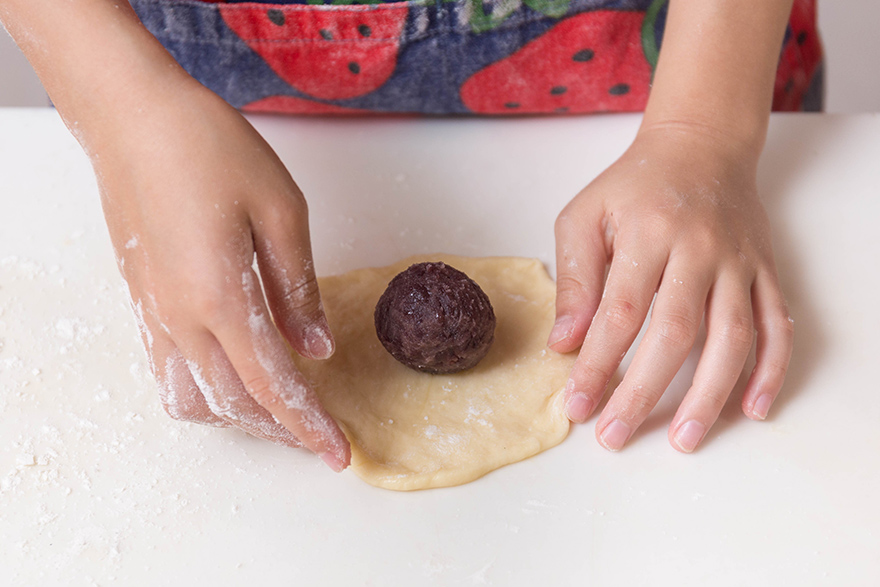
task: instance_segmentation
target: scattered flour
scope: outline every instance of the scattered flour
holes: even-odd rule
[[[0,258],[0,333],[16,333],[0,338],[0,445],[0,560],[4,561],[2,583],[25,584],[37,574],[46,583],[81,581],[85,584],[113,584],[135,544],[145,536],[155,536],[158,547],[198,531],[201,521],[250,512],[254,505],[220,486],[208,488],[203,480],[228,474],[230,461],[241,463],[236,475],[257,483],[270,483],[276,475],[273,464],[258,464],[248,457],[241,432],[218,433],[215,429],[173,421],[164,414],[129,309],[125,283],[90,275],[73,275],[57,264],[47,265],[17,256]],[[224,464],[208,460],[206,443],[223,444]],[[220,510],[205,496],[210,494],[229,503]],[[69,237],[74,241],[82,235],[79,230]]]

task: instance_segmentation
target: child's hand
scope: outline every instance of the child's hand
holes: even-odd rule
[[[170,103],[152,101],[136,120],[112,121],[95,136],[93,159],[101,186],[104,209],[121,270],[127,282],[165,410],[174,418],[209,424],[235,426],[251,434],[289,446],[307,446],[336,470],[342,470],[351,460],[348,441],[293,364],[285,340],[300,354],[311,359],[325,359],[334,352],[333,341],[321,304],[312,263],[305,199],[276,155],[240,114],[209,92],[184,86]],[[259,276],[251,267],[256,256]]]
[[[106,0],[55,3],[49,11],[41,2],[6,0],[0,3],[0,17],[28,57],[65,122],[89,154],[99,180],[107,223],[166,409],[175,418],[217,425],[232,425],[260,437],[291,446],[306,445],[337,471],[350,464],[350,444],[293,364],[285,340],[301,355],[318,360],[332,355],[333,341],[321,306],[310,250],[306,207],[303,196],[273,151],[238,112],[189,76],[141,24],[129,3]],[[260,276],[251,268],[256,256]]]
[[[567,353],[583,343],[566,391],[566,411],[573,421],[584,422],[601,400],[609,380],[636,337],[654,300],[650,324],[630,366],[596,423],[597,440],[610,451],[622,448],[661,397],[693,347],[704,314],[708,336],[691,386],[670,425],[669,440],[679,451],[693,452],[717,418],[745,364],[757,329],[757,363],[746,388],[742,406],[748,417],[763,420],[782,385],[792,350],[792,325],[778,281],[771,248],[768,221],[756,194],[756,157],[736,152],[716,137],[697,130],[662,128],[642,131],[628,151],[569,204],[557,219],[557,320],[549,340],[553,349]],[[606,263],[611,267],[605,280]]]

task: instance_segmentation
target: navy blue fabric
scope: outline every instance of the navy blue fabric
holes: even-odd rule
[[[402,36],[398,64],[393,75],[379,89],[366,95],[346,100],[316,100],[299,92],[284,81],[242,40],[224,22],[216,4],[189,0],[131,0],[131,4],[145,25],[191,75],[237,108],[268,96],[291,96],[349,108],[433,114],[468,113],[459,96],[460,87],[469,76],[488,65],[509,55],[559,22],[561,17],[599,9],[610,10],[645,11],[653,0],[572,0],[564,14],[549,16],[522,4],[490,30],[474,30],[464,11],[469,10],[469,0],[444,1],[418,0],[407,2],[409,12]],[[658,20],[657,39],[661,38],[665,11]],[[491,14],[491,4],[484,4],[485,11]]]
[[[389,2],[376,6],[306,6],[298,10],[341,11],[395,10],[389,5],[405,7],[406,16],[399,42],[392,74],[375,88],[351,99],[327,100],[305,94],[280,77],[268,62],[232,30],[223,18],[223,4],[244,5],[244,0],[217,4],[195,0],[129,0],[142,22],[191,75],[238,109],[268,98],[291,97],[313,104],[380,112],[405,112],[429,114],[463,114],[472,112],[462,103],[461,88],[472,76],[511,56],[567,18],[594,11],[623,11],[657,15],[653,23],[645,16],[650,28],[643,28],[641,42],[648,68],[652,67],[664,34],[668,0],[484,0],[411,0],[404,2]],[[821,49],[813,51],[812,63],[794,67],[800,86],[789,94],[793,99],[786,101],[779,89],[790,85],[778,81],[775,99],[780,98],[781,109],[821,110],[824,74],[815,56]],[[347,2],[351,0],[276,0],[266,3],[251,3],[264,19],[273,12],[272,5]],[[544,64],[539,60],[530,64],[531,72],[541,71],[555,76],[556,70],[540,69]],[[785,34],[785,47],[796,47],[790,24]],[[802,9],[800,26],[814,26],[812,12],[805,16]],[[794,6],[814,11],[815,5],[808,0],[799,0]],[[522,82],[527,84],[532,77],[525,71]],[[317,42],[321,39],[300,39],[296,42]],[[646,80],[641,87],[645,96],[649,85]],[[374,0],[353,0],[366,5]]]

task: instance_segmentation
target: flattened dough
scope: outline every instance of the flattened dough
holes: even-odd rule
[[[472,481],[497,468],[525,459],[562,442],[570,428],[562,408],[562,391],[575,358],[574,354],[562,355],[547,349],[546,341],[554,319],[555,285],[539,260],[518,258],[472,258],[443,255],[411,257],[389,267],[364,269],[319,279],[325,310],[336,339],[336,354],[326,362],[294,358],[332,416],[339,422],[352,444],[352,471],[372,485],[395,490],[413,490],[457,485]],[[391,279],[412,263],[440,260],[468,274],[489,296],[497,317],[495,340],[487,356],[473,369],[450,375],[434,375],[418,372],[401,365],[381,346],[372,321],[375,304]]]

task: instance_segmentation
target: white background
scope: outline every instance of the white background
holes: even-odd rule
[[[880,255],[880,166],[880,114],[838,115],[774,114],[757,182],[773,226],[775,256],[796,327],[795,356],[782,394],[765,422],[750,421],[739,410],[744,376],[699,450],[688,456],[668,445],[666,429],[689,386],[701,348],[697,349],[624,451],[610,454],[594,440],[595,415],[557,448],[459,487],[401,494],[368,486],[349,471],[336,475],[306,451],[286,449],[236,432],[176,422],[162,412],[115,263],[90,162],[53,111],[38,108],[0,112],[0,502],[0,586],[156,585],[422,587],[474,586],[877,587],[880,583],[880,393],[880,352],[877,259]],[[508,255],[536,257],[553,267],[553,219],[570,197],[623,153],[637,130],[639,115],[540,117],[524,120],[376,117],[341,120],[249,116],[307,194],[315,267],[322,276],[438,250],[477,256]]]
[[[823,35],[827,57],[827,91],[826,112],[880,112],[880,35],[877,30],[880,25],[880,3],[875,0],[820,0],[820,29]],[[5,33],[0,33],[0,106],[12,106],[43,105],[47,103],[47,99],[26,61]]]

